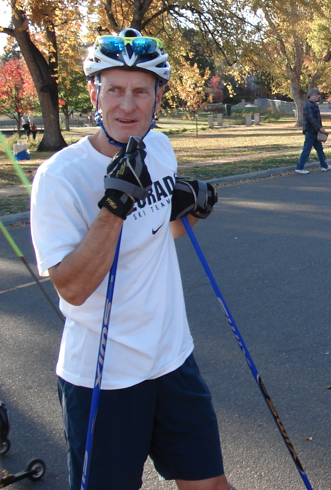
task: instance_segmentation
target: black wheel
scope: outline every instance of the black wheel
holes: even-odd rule
[[[11,446],[11,444],[9,440],[7,439],[4,441],[3,441],[0,447],[0,455],[2,455],[6,454],[9,450]]]
[[[33,481],[37,481],[41,479],[43,476],[45,472],[46,468],[45,464],[42,460],[38,459],[32,459],[28,464],[25,471],[34,471],[34,473],[28,476],[29,479]]]

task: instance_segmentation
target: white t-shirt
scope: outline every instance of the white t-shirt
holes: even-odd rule
[[[115,389],[129,387],[147,379],[153,379],[177,369],[193,351],[193,343],[187,320],[177,256],[169,222],[171,210],[171,198],[177,166],[175,156],[168,138],[161,133],[150,132],[145,139],[147,156],[145,161],[153,182],[152,192],[145,203],[138,202],[133,212],[124,222],[110,321],[102,384],[102,389]],[[107,167],[111,159],[97,152],[86,137],[56,154],[39,168],[33,183],[31,206],[31,226],[39,273],[44,276],[48,276],[48,269],[60,262],[81,242],[99,212],[97,204],[104,194],[103,179]],[[109,275],[82,306],[72,306],[60,297],[60,308],[66,318],[56,371],[59,376],[72,384],[92,388],[94,382],[107,285]]]

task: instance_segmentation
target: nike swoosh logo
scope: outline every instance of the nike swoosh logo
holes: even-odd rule
[[[155,235],[160,229],[163,225],[165,223],[161,223],[163,224],[156,229],[157,230],[152,229],[152,234]]]

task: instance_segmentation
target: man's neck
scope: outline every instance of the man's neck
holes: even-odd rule
[[[112,157],[118,152],[120,148],[114,145],[111,145],[108,141],[102,130],[99,127],[99,129],[94,135],[90,136],[89,135],[89,140],[93,147],[100,153],[106,156]]]

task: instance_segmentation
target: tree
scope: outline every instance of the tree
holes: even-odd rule
[[[182,37],[188,42],[189,48],[189,52],[184,57],[185,60],[190,63],[191,66],[197,65],[201,76],[204,76],[207,67],[209,69],[210,75],[214,76],[216,72],[216,69],[214,56],[211,55],[210,50],[207,52],[204,45],[200,40],[195,29],[188,29],[184,28],[186,29],[182,29]]]
[[[70,123],[69,110],[74,109],[80,112],[84,112],[87,110],[92,110],[92,106],[89,95],[87,87],[86,78],[83,73],[79,73],[71,73],[68,82],[69,82],[67,86],[63,83],[59,83],[59,106],[61,111],[65,117],[65,122],[66,130],[69,131],[70,129]]]
[[[76,40],[76,46],[80,45],[80,31],[84,22],[83,11],[88,13],[87,21],[85,25],[88,29],[87,42],[92,44],[97,30],[101,34],[131,26],[138,29],[147,35],[162,35],[173,65],[182,66],[184,57],[188,54],[192,60],[192,51],[189,40],[183,38],[182,32],[189,26],[196,32],[196,43],[204,43],[207,55],[212,54],[212,44],[218,57],[221,53],[231,64],[235,48],[234,39],[239,39],[242,20],[238,21],[235,0],[217,0],[213,2],[206,0],[119,0],[115,2],[111,0],[49,0],[45,3],[38,0],[7,0],[10,4],[12,12],[12,24],[8,27],[0,27],[0,30],[16,40],[33,78],[39,99],[45,127],[45,132],[38,149],[55,151],[66,145],[59,128],[59,107],[58,78],[60,74],[60,60],[77,58],[77,50],[67,49],[67,47],[75,46],[75,42],[59,43],[61,36]]]
[[[218,39],[218,50],[222,42],[219,38],[208,37],[208,32],[202,32],[202,26],[208,25],[208,14],[204,14],[205,9],[213,9],[212,5],[207,0],[203,6],[201,0],[171,2],[167,0],[135,0],[131,3],[127,0],[120,0],[116,2],[109,0],[102,0],[97,4],[91,1],[89,5],[89,12],[97,22],[99,35],[109,33],[115,30],[117,32],[125,27],[132,27],[138,29],[145,35],[157,36],[161,38],[168,53],[172,69],[172,76],[166,94],[166,99],[172,106],[181,102],[190,107],[197,107],[208,98],[205,84],[210,75],[210,67],[214,66],[212,57],[214,53],[211,49],[211,45]],[[219,24],[228,16],[228,12],[219,8],[217,12]],[[91,42],[93,38],[92,30],[90,30],[91,36]],[[192,27],[187,29],[188,22]],[[221,2],[224,7],[226,0]],[[204,38],[208,38],[206,43]]]
[[[66,0],[41,2],[37,0],[10,0],[12,15],[12,23],[10,27],[0,27],[0,31],[15,39],[25,60],[33,79],[38,96],[43,117],[45,130],[42,141],[37,149],[41,151],[56,151],[66,146],[59,127],[58,73],[59,65],[59,53],[57,39],[60,32],[77,30],[80,26],[81,16],[77,3],[73,0]]]
[[[7,116],[16,120],[18,134],[20,135],[21,122],[24,114],[28,114],[38,107],[38,99],[34,84],[29,71],[25,63],[22,59],[10,59],[9,61],[0,63],[0,113],[7,115]]]
[[[3,62],[6,62],[12,59],[21,59],[22,57],[19,48],[17,44],[13,38],[7,38],[7,43],[3,50],[3,52],[0,58]]]
[[[255,29],[251,35],[249,41],[243,49],[239,57],[242,70],[261,71],[268,75],[273,91],[289,95],[294,99],[297,111],[297,126],[303,126],[303,106],[307,99],[306,94],[309,89],[320,83],[329,91],[330,84],[326,82],[330,77],[331,70],[330,63],[331,59],[330,36],[331,21],[329,0],[314,0],[307,2],[303,0],[291,0],[286,2],[279,0],[271,2],[267,0],[251,0],[248,4],[255,21]]]
[[[209,80],[210,91],[212,98],[212,102],[214,103],[218,103],[223,102],[224,95],[223,92],[223,85],[221,81],[220,77],[214,76]]]
[[[64,53],[64,49],[68,51],[68,56],[61,56],[59,60],[59,71],[58,84],[60,101],[59,104],[61,110],[65,117],[66,130],[70,131],[70,126],[69,109],[71,108],[81,112],[92,109],[92,105],[90,99],[85,76],[82,67],[81,59],[82,60],[84,56],[82,47],[77,42],[77,37],[74,41],[71,36],[63,34],[59,39],[59,47],[60,53]],[[70,53],[76,52],[76,56],[73,58]]]

